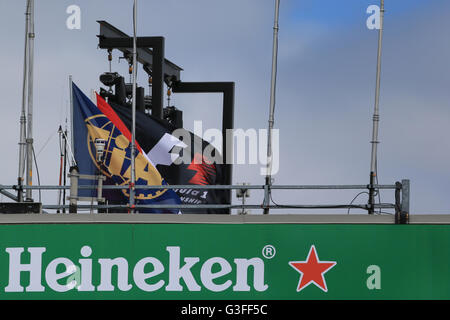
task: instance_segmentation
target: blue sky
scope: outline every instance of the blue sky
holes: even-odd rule
[[[357,24],[361,24],[361,14],[371,5],[380,5],[380,1],[370,0],[347,0],[343,1],[327,0],[306,0],[302,1],[294,0],[281,1],[283,17],[290,20],[299,21],[313,21],[335,26]],[[395,0],[385,0],[385,8],[387,17],[394,16],[400,16],[411,11],[415,11],[432,6],[438,6],[442,4],[443,0],[428,0],[430,1],[418,0],[401,1]]]
[[[366,7],[380,2],[373,0],[281,0],[276,114],[274,126],[280,130],[280,172],[274,176],[276,184],[367,184],[369,175],[371,122],[374,99],[377,32],[366,28]],[[386,0],[385,32],[383,47],[379,165],[380,183],[389,184],[405,178],[411,179],[412,213],[449,213],[450,164],[450,75],[448,31],[450,27],[450,2],[443,0]],[[161,35],[166,37],[166,56],[184,69],[182,76],[183,81],[236,81],[236,98],[235,127],[240,128],[267,128],[274,5],[273,0],[139,0],[138,35]],[[47,0],[37,1],[36,14],[35,69],[35,150],[43,150],[38,158],[42,184],[56,184],[58,177],[58,149],[56,131],[67,113],[68,94],[67,79],[70,73],[84,93],[99,87],[98,75],[108,69],[105,51],[97,49],[98,20],[106,20],[131,35],[132,1]],[[0,52],[3,76],[0,80],[0,92],[4,97],[0,129],[11,137],[0,142],[1,149],[10,151],[2,160],[3,167],[12,168],[1,172],[1,184],[14,184],[17,178],[18,126],[21,98],[25,1],[0,1],[0,37],[6,40],[8,49]],[[205,127],[220,128],[220,96],[204,95],[174,95],[171,100],[184,111],[186,128],[192,129],[194,120],[202,120]],[[349,203],[355,192],[330,193],[320,192],[274,192],[274,199],[281,203]],[[260,166],[236,165],[233,179],[234,183],[264,184],[264,177],[259,175]],[[78,4],[82,11],[82,30],[68,30],[65,26],[67,5]],[[114,54],[113,70],[126,74],[127,66]],[[261,203],[261,195],[253,191],[250,202]],[[383,200],[392,201],[392,193],[386,193]],[[146,79],[141,71],[137,79],[143,83]],[[49,196],[48,202],[54,203],[57,194]],[[367,200],[363,195],[359,200],[363,203]]]

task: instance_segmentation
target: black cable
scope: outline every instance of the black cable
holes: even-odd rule
[[[355,196],[349,204],[350,205],[344,205],[322,206],[319,208],[324,209],[343,209],[347,208],[348,210],[347,214],[351,213],[350,212],[350,209],[354,208],[361,209],[367,209],[359,205],[352,205],[355,200],[362,194],[366,194],[368,195],[370,194],[366,191],[362,191]],[[304,208],[304,206],[289,205],[285,205],[279,204],[273,200],[271,191],[269,194],[270,196],[270,201],[275,205],[281,208]],[[392,213],[381,211],[383,209],[380,207],[379,210],[378,214],[388,214],[393,215],[393,213]],[[374,195],[377,196],[378,194],[379,200],[380,200],[379,191],[380,190],[375,190],[376,194]],[[381,207],[381,200],[379,203]]]
[[[363,192],[358,193],[352,200],[349,204],[349,206],[353,205],[352,204],[356,199],[356,198],[362,194],[366,194],[369,195],[369,193],[365,191],[361,191]],[[351,208],[352,207],[348,207],[348,211],[347,214],[350,214],[350,210]]]
[[[359,205],[354,205],[351,204],[347,205],[339,205],[321,206],[316,208],[325,209],[338,209],[355,208],[364,209],[363,207]],[[281,208],[298,208],[302,209],[306,207],[299,205],[285,205],[279,204],[274,201],[272,197],[272,193],[270,193],[270,199],[272,203]]]

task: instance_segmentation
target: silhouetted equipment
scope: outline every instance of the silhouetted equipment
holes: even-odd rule
[[[126,105],[126,96],[127,98],[126,87],[124,77],[120,76],[117,72],[106,72],[99,76],[101,77],[98,79],[105,85],[109,87],[115,87],[114,93],[110,91],[107,91],[101,87],[100,91],[100,95],[104,98],[108,98],[108,101],[111,100],[119,104]]]
[[[100,76],[99,80],[105,85],[111,87],[116,84],[116,81],[119,76],[117,72],[106,72],[101,75]]]
[[[145,72],[149,75],[149,82],[151,90],[151,96],[144,96],[142,88],[137,88],[136,105],[137,110],[151,111],[152,116],[166,121],[179,128],[183,127],[182,111],[173,106],[163,107],[164,83],[176,93],[223,93],[222,118],[222,133],[223,137],[222,156],[226,164],[226,184],[232,184],[232,159],[228,159],[231,155],[227,155],[227,150],[233,150],[226,145],[232,145],[232,136],[229,142],[226,134],[228,129],[234,129],[234,102],[235,82],[181,82],[180,73],[183,69],[163,57],[165,53],[164,49],[165,43],[164,37],[136,37],[137,62],[141,63]],[[133,51],[133,38],[105,21],[97,21],[100,25],[99,48],[109,50],[118,49],[123,53],[123,57],[129,61]],[[114,84],[116,92],[113,94],[103,89],[100,90],[102,96],[116,101],[123,101],[122,88],[122,80],[115,80]],[[131,89],[127,84],[124,85],[126,98]],[[118,103],[122,105],[127,105],[127,103]],[[231,189],[229,198],[231,199]]]
[[[100,77],[100,81],[106,86],[110,87],[110,88],[114,87],[114,91],[108,91],[100,87],[100,94],[105,100],[114,102],[121,105],[131,105],[129,102],[132,97],[132,84],[128,83],[125,83],[124,77],[120,76],[117,72],[104,72]],[[151,98],[147,103],[145,97],[145,89],[142,87],[136,87],[136,108],[144,113],[146,109],[151,109]]]
[[[173,106],[170,106],[163,109],[163,118],[169,122],[172,125],[177,128],[182,128],[183,126],[182,111]]]
[[[9,203],[0,203],[0,213],[17,214],[38,213],[42,213],[42,203],[36,202],[13,202]]]
[[[143,87],[137,87],[136,90],[136,110],[140,110],[139,111],[145,112],[145,91]]]
[[[164,80],[168,85],[170,82],[180,80],[180,72],[182,69],[164,58],[164,47],[165,41],[164,37],[137,37],[137,61],[143,65],[143,69],[153,78],[152,87],[152,115],[161,119],[163,118],[163,84]],[[105,21],[97,21],[100,25],[99,44],[99,48],[112,50],[117,49],[121,51],[126,58],[131,56],[133,45],[133,38],[111,25]]]

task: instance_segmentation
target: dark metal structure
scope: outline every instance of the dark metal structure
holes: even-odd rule
[[[165,41],[164,37],[137,37],[136,43],[137,51],[137,61],[143,65],[143,68],[151,78],[152,94],[152,103],[151,108],[152,116],[162,119],[164,118],[165,111],[163,107],[163,89],[164,83],[176,93],[223,93],[222,120],[222,155],[225,164],[226,180],[226,184],[232,185],[232,159],[228,159],[233,154],[228,152],[232,147],[232,136],[227,137],[227,129],[234,129],[234,106],[235,86],[235,82],[181,82],[180,74],[183,69],[165,58]],[[109,50],[118,49],[123,53],[125,58],[130,61],[132,54],[133,38],[105,21],[97,21],[100,25],[99,44],[99,48]],[[231,204],[231,189],[229,195],[229,201]],[[167,110],[166,114],[174,111],[172,110]],[[181,123],[179,118],[177,122]]]
[[[146,48],[153,47],[153,56],[151,68],[152,83],[152,115],[158,118],[162,119],[163,115],[163,87],[164,75],[163,71],[164,55],[164,37],[137,37],[137,47],[142,48]],[[99,36],[99,47],[103,49],[117,49],[128,50],[128,48],[132,46],[133,39],[131,37],[121,38],[107,38],[103,36]]]
[[[233,137],[231,136],[227,140],[227,130],[230,129],[230,130],[234,129],[234,106],[235,86],[235,82],[185,82],[177,81],[172,84],[173,92],[176,93],[223,93],[222,120],[222,134],[223,138],[222,149],[222,154],[223,160],[226,165],[226,184],[232,185],[232,169],[231,160],[232,153],[228,153],[228,150],[231,150]]]

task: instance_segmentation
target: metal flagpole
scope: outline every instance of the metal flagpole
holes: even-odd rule
[[[33,184],[32,180],[33,176],[33,78],[34,46],[34,0],[30,0],[30,14],[28,36],[29,41],[28,48],[29,52],[28,59],[28,94],[27,101],[28,105],[27,110],[27,134],[26,143],[27,147],[26,168],[26,182],[29,187]],[[26,193],[26,201],[33,201],[32,196],[32,190],[27,188]]]
[[[60,156],[59,181],[58,186],[61,186],[62,184],[63,170],[63,160],[64,156],[62,146],[63,137],[63,133],[61,125],[60,124],[58,131],[59,138]],[[61,203],[61,199],[62,191],[60,188],[58,191],[58,198],[57,196],[58,202],[58,207]],[[60,213],[60,209],[58,208],[56,212],[56,213]]]
[[[28,53],[29,55],[28,46],[29,42],[28,40],[29,30],[30,10],[31,0],[27,0],[26,9],[25,16],[26,14],[25,35],[24,60],[23,79],[22,106],[21,110],[20,123],[20,130],[19,153],[18,183],[19,186],[18,191],[18,202],[23,202],[23,194],[22,187],[24,179],[25,162],[26,146],[26,111],[25,111],[27,102],[28,70]]]
[[[268,136],[267,159],[267,169],[265,182],[266,190],[264,214],[268,214],[269,210],[268,205],[269,205],[270,197],[271,192],[270,187],[272,183],[271,173],[272,169],[272,133],[274,122],[275,99],[276,89],[277,62],[278,48],[278,33],[279,27],[278,25],[280,0],[276,0],[275,7],[275,14],[273,30],[273,41],[272,62],[271,83],[270,102],[269,119]]]
[[[71,137],[71,141],[70,146],[71,152],[75,150],[74,147],[74,119],[73,100],[73,82],[72,75],[69,75],[69,91],[70,111],[70,116],[71,120],[70,127]],[[75,161],[71,161],[71,166],[73,166],[75,165]]]
[[[379,142],[378,139],[379,117],[379,109],[380,87],[381,64],[382,48],[383,27],[384,17],[384,0],[380,0],[380,24],[378,40],[377,66],[376,77],[375,104],[374,108],[372,138],[371,145],[372,143],[371,158],[370,176],[369,195],[369,214],[374,214],[374,205],[375,191],[374,187],[375,179],[377,175],[377,146]]]
[[[135,196],[135,184],[136,180],[135,171],[135,153],[136,149],[135,140],[136,114],[136,60],[137,56],[136,51],[136,27],[137,5],[137,0],[134,0],[133,11],[133,66],[132,75],[133,79],[132,88],[132,130],[131,153],[131,172],[130,195],[129,202],[130,208],[130,212],[134,214]]]

